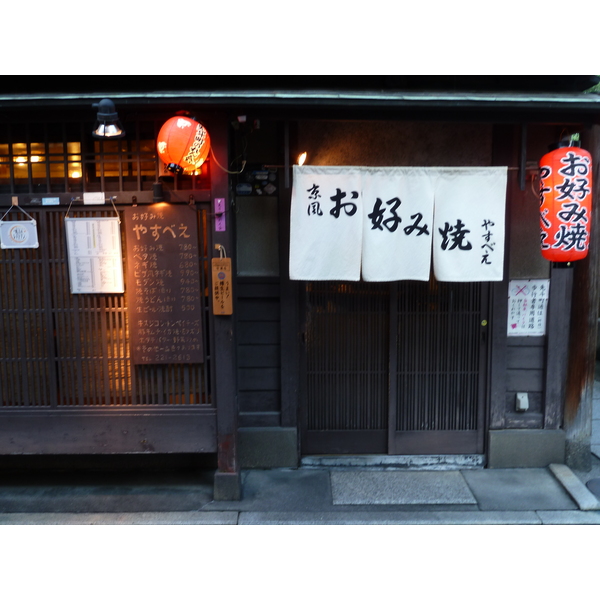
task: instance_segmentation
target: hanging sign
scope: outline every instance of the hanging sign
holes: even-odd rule
[[[0,221],[0,229],[1,249],[35,248],[39,247],[37,231],[37,224],[35,220],[29,221]]]
[[[64,221],[67,241],[67,250],[71,293],[75,294],[86,293],[124,293],[123,270],[123,263],[121,245],[120,221],[119,217],[97,218],[74,218],[66,217]]]
[[[127,247],[127,283],[132,362],[136,364],[197,363],[203,362],[203,314],[201,302],[200,267],[198,244],[197,212],[188,206],[160,203],[146,206],[128,207],[125,211],[125,227]]]
[[[510,280],[509,285],[508,310],[508,324],[507,335],[512,337],[541,336],[546,335],[546,318],[550,283],[548,279],[542,280]]]
[[[5,249],[35,248],[39,247],[37,231],[37,223],[31,216],[18,205],[18,197],[13,197],[12,204],[10,208],[6,211],[0,220],[0,248]],[[8,221],[4,220],[5,216],[15,207],[28,218],[28,220]]]
[[[507,167],[343,167],[295,166],[290,225],[290,279],[305,280],[336,280],[365,281],[429,280],[433,252],[433,265],[436,278],[441,281],[499,281],[503,279]]]
[[[211,262],[212,266],[213,311],[214,315],[233,315],[233,309],[231,279],[231,258],[220,257],[222,258],[213,258]]]

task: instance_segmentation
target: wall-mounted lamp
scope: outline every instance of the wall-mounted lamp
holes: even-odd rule
[[[114,103],[108,99],[103,99],[98,103],[91,105],[98,109],[97,120],[92,133],[93,137],[99,139],[119,139],[124,137],[125,133],[118,118]]]
[[[302,152],[298,157],[297,162],[298,166],[300,166],[304,165],[305,162],[307,157],[307,152]]]

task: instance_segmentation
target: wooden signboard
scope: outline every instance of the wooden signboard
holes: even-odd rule
[[[231,279],[231,258],[212,258],[212,277],[213,299],[213,314],[218,315],[232,315],[233,309]]]
[[[132,361],[137,364],[194,363],[203,362],[202,326],[203,321],[199,264],[197,214],[190,206],[161,203],[153,205],[130,207],[125,210],[125,219],[127,250],[127,283]]]

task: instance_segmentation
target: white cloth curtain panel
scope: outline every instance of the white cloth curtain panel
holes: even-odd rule
[[[430,274],[433,218],[434,179],[431,172],[424,168],[389,168],[385,169],[363,169],[362,187],[364,205],[363,226],[362,274],[364,281],[429,280]]]
[[[290,253],[290,278],[301,280],[339,280],[358,281],[362,277],[364,281],[429,280],[432,252],[435,278],[441,281],[496,281],[502,279],[503,271],[506,183],[507,167],[468,167],[462,168],[430,167],[295,167],[291,210]]]
[[[290,231],[290,279],[307,280],[338,280],[359,281],[360,277],[363,219],[363,205],[361,195],[361,179],[360,170],[347,167],[304,167],[294,166]]]
[[[440,169],[436,180],[434,204],[434,218],[433,261],[435,278],[440,281],[464,282],[469,281],[499,281],[503,279],[505,229],[505,208],[507,173],[507,167],[483,167],[479,168],[450,168]]]

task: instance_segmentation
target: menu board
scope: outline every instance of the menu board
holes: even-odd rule
[[[119,217],[97,218],[67,218],[65,220],[71,293],[124,293],[120,222]]]
[[[197,212],[187,205],[175,205],[161,203],[152,205],[125,208],[125,220],[127,251],[127,281],[131,351],[134,364],[197,363],[203,361],[202,327],[203,315],[202,311],[198,245]]]

